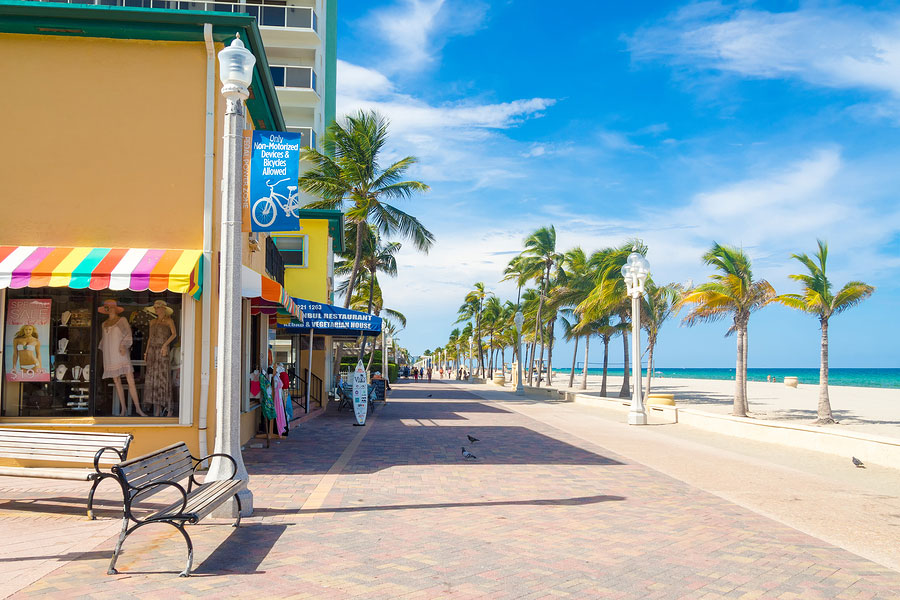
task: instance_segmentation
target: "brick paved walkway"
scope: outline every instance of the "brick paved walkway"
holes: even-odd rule
[[[398,385],[387,406],[380,406],[366,429],[351,427],[352,414],[330,412],[307,423],[271,449],[252,449],[245,453],[257,512],[236,530],[223,521],[193,526],[196,576],[186,580],[175,576],[184,564],[184,545],[175,529],[146,527],[129,538],[119,564],[120,576],[104,575],[115,538],[68,553],[70,561],[20,591],[15,597],[163,598],[233,596],[335,598],[537,598],[541,597],[662,598],[900,598],[900,574],[590,444],[444,382]],[[12,525],[18,517],[0,518],[0,533],[8,540]],[[479,459],[465,462],[460,449],[465,444]],[[466,433],[483,440],[470,446]]]

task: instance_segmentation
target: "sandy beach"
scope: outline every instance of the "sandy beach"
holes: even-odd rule
[[[840,424],[825,426],[900,439],[900,389],[830,386],[829,391],[833,415]],[[751,417],[759,419],[788,421],[809,426],[815,419],[818,400],[818,385],[801,384],[795,389],[780,383],[748,382],[748,392]],[[678,406],[725,414],[732,414],[734,381],[721,380],[667,378],[653,377],[652,392],[673,393]],[[617,397],[622,384],[622,376],[609,376],[607,386],[607,397]],[[563,390],[568,390],[568,374],[554,373],[551,386]],[[602,376],[588,375],[587,393],[599,394]],[[581,374],[576,372],[574,387],[570,391],[580,391]]]

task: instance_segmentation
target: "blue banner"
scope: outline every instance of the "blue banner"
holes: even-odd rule
[[[316,334],[338,336],[357,336],[362,335],[371,336],[380,334],[382,327],[382,319],[377,316],[336,306],[295,298],[293,300],[302,311],[303,319],[297,324],[279,325],[279,330],[296,333],[307,333],[312,329]]]
[[[290,231],[300,230],[299,217],[300,203],[298,194],[299,160],[301,144],[301,133],[287,132],[253,131],[252,138],[250,169],[250,215],[252,232]]]

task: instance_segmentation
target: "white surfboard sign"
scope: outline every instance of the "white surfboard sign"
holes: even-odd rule
[[[360,359],[353,374],[353,386],[352,390],[354,411],[358,425],[365,425],[368,405],[368,388],[366,371]]]

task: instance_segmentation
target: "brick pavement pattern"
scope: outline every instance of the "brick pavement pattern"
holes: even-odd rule
[[[331,411],[306,423],[271,448],[245,451],[257,511],[236,530],[225,521],[207,521],[190,529],[195,547],[195,577],[177,578],[186,554],[180,535],[169,526],[146,527],[129,537],[119,563],[120,576],[105,575],[115,537],[68,555],[70,561],[20,591],[13,597],[92,598],[102,599],[248,596],[298,598],[797,598],[900,598],[900,574],[562,432],[469,393],[461,386],[437,382],[398,384],[386,405],[379,406],[365,429],[352,427],[352,413]],[[476,453],[478,460],[464,460],[461,445]],[[482,440],[470,445],[465,434]],[[358,444],[352,454],[343,452],[353,443]]]

